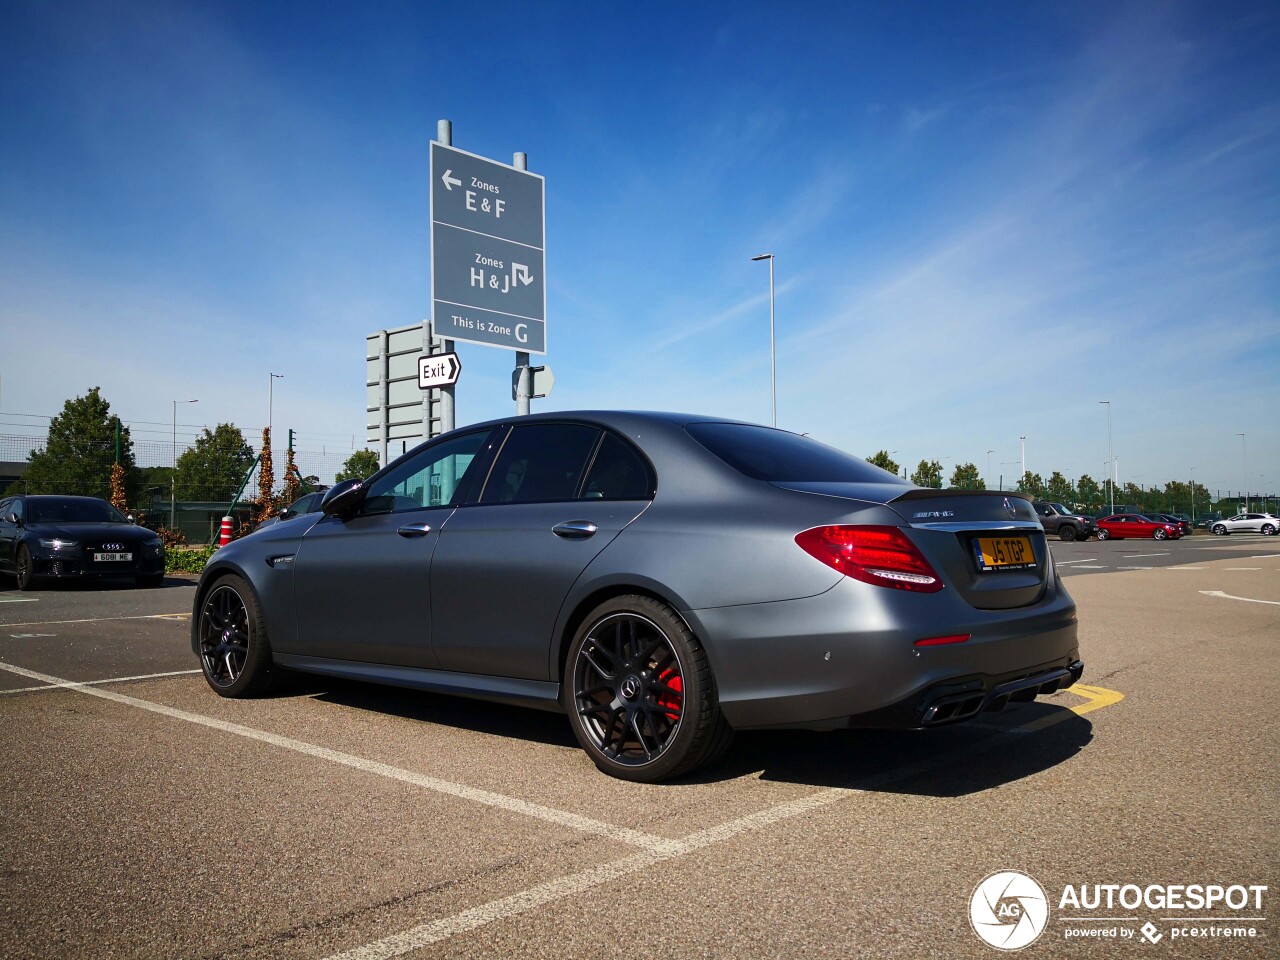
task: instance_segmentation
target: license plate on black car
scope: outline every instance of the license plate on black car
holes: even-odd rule
[[[972,541],[975,557],[979,570],[983,572],[1035,569],[1036,563],[1029,538],[1025,536],[1002,536],[1000,537],[977,537]]]
[[[133,560],[132,553],[128,552],[101,552],[94,555],[95,562],[112,561],[121,561],[125,562]]]

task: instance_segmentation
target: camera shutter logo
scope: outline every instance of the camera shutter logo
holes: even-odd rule
[[[1033,878],[1016,871],[1002,871],[986,877],[974,890],[970,903],[970,921],[975,932],[985,943],[1002,950],[1013,951],[1028,946],[1040,937],[1047,924],[1049,912],[1048,902],[1043,889]]]

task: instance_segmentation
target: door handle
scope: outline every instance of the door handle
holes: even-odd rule
[[[408,538],[417,538],[427,535],[431,529],[428,523],[423,522],[421,523],[412,523],[401,526],[396,531],[400,536]]]
[[[598,529],[597,525],[589,521],[581,520],[560,522],[552,528],[552,532],[561,538],[578,540],[587,539],[594,535]]]

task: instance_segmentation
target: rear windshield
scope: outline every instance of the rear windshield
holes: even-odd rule
[[[685,427],[688,433],[713,454],[743,474],[754,479],[775,482],[890,482],[896,479],[893,475],[858,458],[809,438],[779,430],[754,425],[727,423],[694,423]]]

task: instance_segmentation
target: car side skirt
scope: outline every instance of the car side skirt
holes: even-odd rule
[[[273,662],[287,669],[313,674],[391,685],[406,688],[466,697],[562,713],[559,683],[449,672],[421,668],[284,654],[274,654]]]

